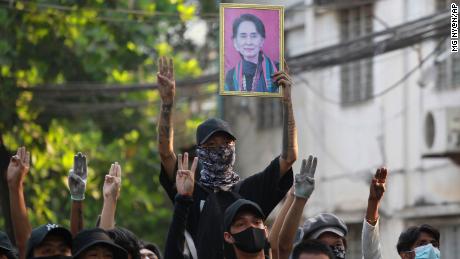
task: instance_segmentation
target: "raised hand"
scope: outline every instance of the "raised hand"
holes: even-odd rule
[[[16,155],[12,156],[7,170],[7,182],[10,187],[17,187],[23,183],[25,175],[29,172],[30,166],[30,152],[26,151],[26,147],[20,147],[17,151]]]
[[[287,71],[285,70],[283,71],[279,71],[273,74],[272,77],[273,81],[277,84],[283,87],[283,100],[286,101],[291,101],[291,94],[292,80]]]
[[[108,175],[105,176],[105,179],[103,189],[104,199],[109,199],[115,201],[119,198],[121,185],[121,166],[117,163],[119,162],[114,162],[116,163],[112,164]]]
[[[372,180],[370,187],[369,200],[380,201],[386,189],[386,178],[388,173],[387,168],[383,167],[378,169],[377,170]]]
[[[87,179],[87,170],[86,157],[80,151],[74,156],[74,160],[73,169],[69,170],[68,182],[71,195],[71,199],[78,201],[84,200],[85,196],[86,185]]]
[[[308,199],[311,195],[314,189],[315,183],[314,177],[316,169],[317,163],[317,158],[310,155],[307,162],[307,159],[303,159],[301,168],[300,173],[295,175],[294,195],[299,198]]]
[[[183,160],[181,154],[178,155],[178,170],[176,176],[176,183],[177,191],[179,195],[188,196],[193,196],[194,186],[195,172],[197,167],[198,159],[196,156],[194,159],[190,171],[188,168],[188,164],[189,160],[188,153],[184,153]]]
[[[159,85],[159,90],[161,99],[164,104],[172,104],[174,100],[175,92],[174,66],[172,58],[160,57],[158,60],[158,67],[159,71],[157,73],[157,78]]]

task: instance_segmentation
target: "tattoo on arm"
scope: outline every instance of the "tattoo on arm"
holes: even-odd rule
[[[160,154],[163,153],[168,153],[172,151],[173,136],[172,117],[173,104],[169,104],[162,104],[161,106],[161,110],[159,123],[158,127],[159,147]]]
[[[290,160],[294,157],[294,153],[295,153],[297,149],[296,142],[295,137],[296,139],[296,127],[292,107],[292,103],[289,99],[289,101],[283,101],[283,133],[282,152],[281,157],[285,160]]]

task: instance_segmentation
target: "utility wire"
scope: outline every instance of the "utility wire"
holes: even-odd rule
[[[365,100],[370,100],[378,98],[390,92],[399,86],[407,80],[414,73],[421,68],[424,63],[430,59],[433,55],[437,53],[445,42],[446,37],[439,42],[434,49],[419,62],[417,66],[414,67],[409,71],[400,79],[390,86],[379,92],[374,94]],[[336,105],[344,105],[349,104],[354,102],[341,102],[330,98],[317,91],[309,82],[304,76],[300,75],[295,77],[297,79],[304,83],[307,87],[309,89],[318,97],[325,102],[330,103]]]

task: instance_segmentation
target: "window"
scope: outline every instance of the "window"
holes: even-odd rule
[[[441,52],[439,60],[436,61],[436,88],[441,90],[457,88],[460,88],[460,55],[454,55],[450,51],[450,38],[448,38],[445,43],[441,47]],[[456,2],[454,3],[460,4],[460,0],[436,0],[436,7],[437,11],[442,11],[450,8],[450,3]]]
[[[367,58],[347,63],[341,66],[341,100],[343,104],[350,104],[364,101],[369,99],[373,93],[373,63],[372,58]],[[373,6],[372,4],[368,4],[352,8],[344,9],[340,11],[340,31],[341,41],[344,42],[372,33],[373,29],[373,22],[372,18]]]
[[[259,98],[257,101],[257,109],[255,112],[257,115],[257,128],[261,130],[266,129],[272,129],[277,127],[281,127],[282,123],[282,104],[280,98]]]

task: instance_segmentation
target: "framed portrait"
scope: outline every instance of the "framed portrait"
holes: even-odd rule
[[[272,79],[271,75],[283,69],[284,51],[284,7],[272,5],[238,4],[228,4],[220,4],[220,95],[227,95],[254,96],[277,97],[282,97],[282,87],[277,85]]]

